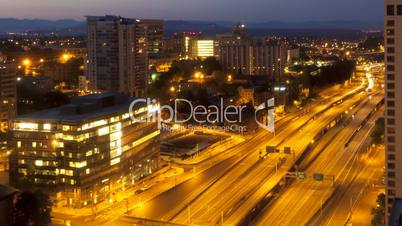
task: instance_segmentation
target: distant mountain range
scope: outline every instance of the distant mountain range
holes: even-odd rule
[[[253,35],[272,34],[292,33],[303,35],[303,33],[317,33],[328,31],[347,31],[353,30],[357,31],[366,30],[382,30],[383,25],[383,21],[314,21],[294,22],[272,21],[266,22],[245,22],[248,32]],[[26,19],[0,18],[0,34],[29,32],[47,34],[54,32],[60,35],[84,35],[86,31],[85,26],[85,21],[80,21],[68,19],[60,20]],[[230,32],[234,22],[224,21],[214,21],[212,22],[204,21],[167,20],[165,27],[167,36],[175,32],[182,31],[200,31],[207,35],[212,35],[220,33]]]
[[[4,18],[0,18],[0,32],[4,33],[15,32],[32,32],[49,31],[54,30],[54,31],[66,29],[78,29],[84,26],[84,21],[78,21],[69,19],[59,20],[54,20],[32,19],[24,19]]]

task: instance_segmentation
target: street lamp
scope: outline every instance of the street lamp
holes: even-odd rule
[[[227,80],[229,82],[233,81],[232,80],[232,75],[228,75]]]
[[[27,67],[31,65],[31,60],[27,58],[23,60],[22,63],[25,67]]]
[[[65,63],[70,60],[73,56],[73,55],[68,53],[64,53],[61,57],[61,59],[60,57],[61,62]]]
[[[196,72],[194,75],[195,78],[198,79],[203,79],[204,77],[203,73],[201,72]]]

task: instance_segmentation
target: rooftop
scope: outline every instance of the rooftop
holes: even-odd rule
[[[130,104],[134,99],[121,94],[111,93],[104,93],[102,94],[93,94],[85,96],[76,97],[72,98],[70,104],[65,105],[55,108],[45,110],[27,114],[16,117],[15,121],[16,120],[26,121],[30,120],[35,121],[59,121],[72,122],[83,121],[100,117],[110,115],[121,112],[128,112]]]

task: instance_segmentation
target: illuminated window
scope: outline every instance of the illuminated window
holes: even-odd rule
[[[56,147],[59,148],[64,148],[64,142],[57,142],[56,140]]]
[[[41,160],[35,160],[35,165],[38,166],[43,166],[43,161]]]
[[[84,130],[89,129],[89,124],[86,124],[82,125],[81,129]]]
[[[20,122],[22,123],[15,123],[14,129],[15,128],[17,130],[27,131],[31,131],[38,130],[38,124],[36,123],[26,123]]]
[[[63,137],[63,133],[56,133],[54,137],[57,139],[61,139]]]
[[[105,125],[107,124],[107,120],[97,120],[99,121],[91,122],[92,123],[82,125],[81,129],[84,130],[90,129],[91,128],[100,126]]]
[[[51,129],[51,124],[44,124],[43,127],[44,130],[50,131]]]
[[[74,137],[71,135],[63,134],[62,138],[65,140],[74,140]]]
[[[21,141],[17,141],[17,148],[21,148],[22,144],[21,145]]]
[[[62,125],[62,130],[65,131],[70,131],[71,130],[71,126],[67,125]]]
[[[119,119],[119,116],[114,116],[116,117],[111,117],[110,119],[110,123],[116,122],[119,121],[120,117]]]
[[[113,141],[114,141],[121,138],[122,137],[122,133],[120,132],[114,132],[116,133],[112,133],[110,136],[110,140]]]
[[[69,166],[75,168],[81,168],[86,166],[87,164],[87,162],[85,161],[81,161],[83,162],[69,162]]]
[[[113,159],[110,161],[110,165],[114,165],[120,162],[120,157]]]
[[[32,147],[35,148],[37,147],[37,143],[36,142],[32,142]]]
[[[82,134],[75,137],[74,140],[78,142],[81,142],[87,139],[89,139],[90,136],[89,133],[84,133],[86,134]]]
[[[73,170],[65,170],[65,175],[69,176],[73,176]]]
[[[129,113],[126,113],[122,115],[122,119],[126,119],[129,118],[130,114],[129,116]]]
[[[88,167],[86,170],[86,174],[89,174],[90,173],[90,169]]]
[[[87,151],[86,154],[87,157],[92,155],[93,153],[93,151],[91,150],[89,151]]]
[[[106,125],[107,124],[107,120],[99,120],[97,121],[96,121],[92,123],[93,127],[101,126],[102,125]]]
[[[140,108],[134,111],[134,113],[135,115],[143,113],[148,111],[147,107],[144,107]]]
[[[122,150],[120,147],[110,152],[110,157],[113,158],[114,158],[121,155],[122,154]]]
[[[210,57],[214,56],[214,41],[212,40],[198,40],[197,43],[197,56],[200,57]]]
[[[98,135],[101,136],[109,134],[109,127],[108,126],[98,129]]]
[[[122,123],[116,123],[118,124],[111,125],[110,128],[110,132],[113,132],[120,131],[122,127],[121,124]]]

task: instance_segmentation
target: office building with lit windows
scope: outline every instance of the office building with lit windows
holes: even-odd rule
[[[7,63],[0,63],[0,132],[6,132],[8,128],[9,120],[11,118],[15,115],[16,111],[16,78],[17,80],[16,73],[16,65]]]
[[[219,60],[223,68],[226,72],[238,75],[264,75],[272,78],[275,77],[279,77],[283,76],[285,67],[287,63],[287,46],[279,43],[267,43],[262,40],[251,40],[229,39],[219,40]]]
[[[400,139],[402,136],[402,0],[385,0],[384,24],[385,46],[385,66],[386,64],[385,79],[386,83],[385,90],[385,133],[386,155],[386,215],[385,220],[389,220],[392,212],[402,208],[402,139]],[[392,214],[398,219],[394,220],[399,221],[401,212]],[[390,221],[385,225],[399,225],[398,222]]]
[[[218,46],[216,41],[212,39],[194,39],[190,41],[191,50],[190,53],[191,58],[195,59],[198,58],[204,59],[208,57],[213,57],[217,56],[215,55],[217,51]]]
[[[202,33],[200,32],[181,32],[177,33],[174,33],[173,37],[165,40],[165,51],[168,53],[173,54],[177,54],[181,58],[186,59],[194,57],[194,43],[198,40],[202,38]]]
[[[73,206],[84,206],[105,199],[113,199],[112,194],[116,191],[124,189],[156,171],[159,166],[159,130],[156,123],[151,120],[144,122],[138,119],[149,119],[157,115],[159,104],[145,105],[134,105],[131,118],[129,108],[133,99],[119,94],[105,93],[106,94],[91,95],[73,98],[70,104],[56,108],[16,117],[11,124],[11,144],[13,151],[10,157],[10,181],[15,186],[20,188],[22,184],[31,183],[39,188],[47,189],[54,194],[57,194],[58,200],[63,200]]]
[[[89,81],[89,87],[91,91],[110,92],[118,92],[137,97],[144,96],[147,88],[148,70],[148,51],[146,34],[147,32],[147,24],[140,21],[142,20],[125,18],[117,16],[89,16],[87,19],[87,49],[86,76]]]

